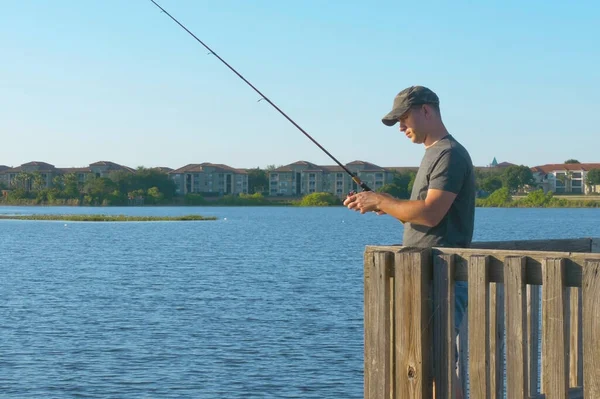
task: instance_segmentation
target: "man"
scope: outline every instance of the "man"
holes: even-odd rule
[[[428,88],[421,86],[412,86],[401,91],[394,99],[393,108],[382,120],[385,125],[392,126],[399,122],[399,128],[413,143],[425,145],[425,152],[416,176],[411,195],[410,200],[402,200],[394,198],[389,195],[370,191],[355,193],[348,196],[344,203],[348,208],[362,213],[374,211],[380,214],[388,214],[404,223],[403,246],[418,247],[469,247],[473,237],[475,205],[475,177],[472,162],[468,151],[449,133],[441,119],[438,96]],[[467,283],[457,281],[455,292],[456,303],[455,322],[456,334],[465,314],[467,302]]]
[[[369,191],[352,194],[343,202],[348,208],[362,213],[373,211],[395,217],[404,223],[403,245],[421,247],[470,247],[473,233],[475,202],[475,177],[472,162],[468,152],[453,136],[449,134],[441,119],[438,96],[430,89],[420,86],[413,86],[403,90],[395,97],[392,110],[381,120],[385,125],[392,126],[399,122],[399,128],[413,143],[425,145],[425,153],[415,179],[410,200],[400,200],[385,194]]]

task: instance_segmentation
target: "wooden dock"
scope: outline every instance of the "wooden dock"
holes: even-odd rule
[[[457,384],[461,385],[466,398],[533,398],[600,398],[600,252],[600,239],[584,238],[564,240],[486,242],[474,243],[471,249],[446,248],[416,249],[399,246],[367,246],[364,255],[364,320],[365,324],[364,381],[364,399],[431,399],[455,398]],[[467,281],[469,293],[468,308],[460,335],[460,379],[455,371],[454,306],[454,281]]]

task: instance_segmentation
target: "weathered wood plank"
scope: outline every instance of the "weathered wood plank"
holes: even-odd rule
[[[429,294],[430,270],[430,250],[415,250],[395,254],[395,299],[397,304],[395,308],[396,386],[396,398],[419,399],[432,397],[432,383],[430,363],[432,335],[433,328],[430,324],[431,318],[431,310]]]
[[[490,357],[489,352],[489,291],[488,264],[489,258],[486,256],[471,256],[470,263],[468,284],[469,298],[468,314],[469,324],[469,362],[470,384],[470,397],[475,399],[482,398],[490,398],[490,374],[489,361]]]
[[[391,302],[390,277],[394,259],[393,252],[381,252],[379,253],[365,253],[364,262],[364,294],[365,298],[364,313],[364,334],[365,338],[364,355],[364,399],[392,398],[393,390],[393,379],[391,329]]]
[[[583,386],[582,344],[582,331],[581,327],[582,323],[581,288],[571,287],[566,290],[568,305],[568,310],[569,346],[569,387]]]
[[[503,267],[505,256],[527,256],[526,271],[526,284],[542,285],[542,262],[546,257],[553,258],[565,258],[565,285],[571,287],[581,287],[582,273],[582,266],[586,259],[593,260],[600,260],[600,253],[583,253],[524,251],[496,250],[453,248],[433,248],[432,255],[442,254],[455,254],[455,266],[456,270],[455,277],[455,281],[467,281],[468,271],[468,260],[471,255],[489,256],[489,276],[490,282],[503,282]],[[390,251],[397,252],[405,247],[393,246],[367,246],[365,251]]]
[[[544,251],[552,251],[590,253],[592,238],[577,238],[575,239],[559,239],[537,240],[500,241],[476,242],[472,243],[470,248],[485,249],[510,250]]]
[[[583,300],[583,333],[584,359],[583,375],[584,373],[584,393],[586,398],[600,398],[600,317],[598,316],[600,313],[600,261],[588,261],[584,266],[584,277],[582,298]]]
[[[571,399],[584,399],[582,387],[575,387],[569,389],[568,398]],[[544,394],[536,394],[538,395],[531,396],[530,399],[546,399],[546,395]]]
[[[507,257],[505,261],[505,272],[504,270],[505,284],[506,333],[507,351],[507,364],[506,368],[507,382],[507,398],[524,399],[528,396],[527,387],[527,367],[528,363],[527,358],[528,354],[527,329],[527,303],[525,279],[525,267],[526,263],[524,257]]]
[[[542,285],[543,317],[542,323],[543,329],[542,337],[543,371],[543,391],[548,399],[563,399],[567,397],[568,389],[568,332],[566,322],[567,306],[565,295],[565,260],[561,258],[548,258],[543,261],[544,280]]]
[[[434,258],[433,273],[433,315],[434,329],[433,356],[434,362],[435,399],[453,399],[455,390],[455,374],[454,308],[455,299],[454,290],[454,255],[441,255]]]
[[[528,305],[527,309],[528,315],[527,314],[528,323],[527,328],[529,339],[528,368],[529,372],[528,389],[529,394],[532,398],[539,393],[538,382],[538,375],[540,375],[540,367],[539,360],[540,350],[539,346],[540,336],[540,318],[541,314],[540,303],[540,291],[541,287],[537,285],[527,285],[527,297]],[[540,380],[540,387],[542,385]]]
[[[463,320],[459,328],[458,346],[459,352],[459,356],[458,373],[460,377],[459,382],[463,393],[468,392],[468,352],[469,332],[468,313],[464,315]]]
[[[504,326],[504,316],[505,312],[504,299],[504,284],[500,283],[492,283],[490,286],[490,378],[490,391],[493,399],[504,399],[504,358],[503,354]]]

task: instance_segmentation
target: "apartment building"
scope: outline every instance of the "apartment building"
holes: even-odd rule
[[[586,184],[587,174],[591,169],[600,169],[600,163],[575,163],[573,164],[549,164],[537,166],[531,168],[536,182],[545,192],[551,191],[557,194],[563,194],[567,193],[576,194],[588,194],[594,191],[598,192],[595,187],[591,187]]]
[[[53,179],[63,173],[53,165],[45,162],[36,161],[32,161],[13,168],[8,168],[4,170],[0,171],[0,175],[4,176],[2,180],[6,183],[8,187],[19,187],[26,190],[30,190],[37,186],[36,188],[44,188],[51,187]],[[22,176],[34,175],[39,176],[37,180],[30,178],[22,178]]]
[[[280,167],[268,172],[269,186],[269,192],[271,196],[297,196],[305,193],[320,192],[326,191],[327,183],[324,178],[328,171],[322,167],[307,161],[298,161],[291,164]]]
[[[8,175],[3,173],[5,171],[9,169],[12,169],[8,166],[4,165],[0,165],[0,186],[4,186],[8,187],[9,186]]]
[[[343,198],[351,190],[357,191],[361,189],[340,165],[318,165],[305,161],[298,161],[291,164],[277,168],[269,172],[269,192],[271,196],[299,196],[317,192],[327,192]],[[384,168],[368,162],[357,160],[344,165],[350,172],[356,175],[374,191],[393,180],[394,172],[402,170],[415,169],[417,168]]]
[[[176,184],[176,193],[180,195],[191,193],[220,195],[248,193],[248,174],[245,170],[233,168],[224,164],[202,163],[200,164],[189,164],[178,169],[172,170],[168,174]]]
[[[92,177],[108,177],[109,174],[116,171],[125,171],[129,173],[136,172],[132,168],[107,161],[101,161],[93,163],[86,167],[70,168],[58,168],[51,164],[44,162],[36,161],[32,161],[13,168],[7,167],[0,167],[0,181],[10,188],[13,187],[21,187],[27,190],[48,188],[52,187],[54,178],[58,176],[73,173],[77,175],[79,183],[83,184],[88,179]]]

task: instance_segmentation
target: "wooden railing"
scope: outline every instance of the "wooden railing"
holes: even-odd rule
[[[466,398],[600,398],[600,252],[599,240],[594,239],[474,243],[471,249],[446,248],[416,249],[399,246],[370,246],[365,249],[364,268],[365,309],[364,397],[368,399],[409,398],[454,398],[459,384]],[[462,379],[457,379],[455,367],[454,306],[454,281],[468,281],[468,308],[460,341]]]

